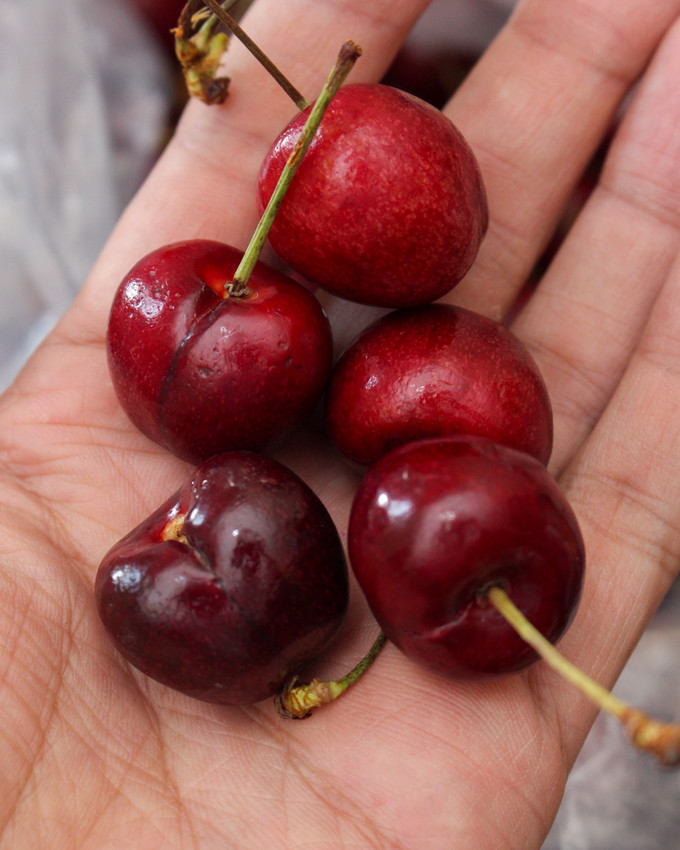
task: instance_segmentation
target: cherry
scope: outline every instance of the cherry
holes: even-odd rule
[[[369,670],[388,638],[415,662],[447,678],[484,680],[522,671],[540,658],[593,702],[620,722],[635,747],[650,753],[664,766],[680,766],[680,725],[658,721],[624,702],[568,661],[554,645],[570,624],[580,598],[585,560],[584,544],[574,512],[543,464],[529,455],[480,437],[461,435],[415,441],[399,448],[380,459],[361,481],[351,509],[348,532],[349,555],[356,576],[383,631],[365,657],[344,678],[329,682],[314,681],[285,687],[276,699],[283,717],[303,717],[341,695]]]
[[[488,226],[487,198],[476,158],[461,134],[443,114],[414,96],[384,85],[356,84],[344,86],[333,100],[274,222],[269,239],[275,253],[301,274],[331,292],[351,300],[379,306],[399,307],[427,303],[441,297],[460,281],[471,265]],[[308,113],[304,110],[287,126],[271,148],[260,170],[258,201],[264,207]]]
[[[114,390],[131,420],[142,432],[180,457],[194,462],[229,449],[271,450],[304,421],[321,395],[331,368],[332,340],[329,322],[317,299],[302,286],[259,262],[248,282],[248,291],[244,297],[230,296],[224,289],[232,280],[243,254],[227,245],[207,240],[192,240],[161,247],[140,260],[123,279],[113,300],[107,331],[107,351]]]
[[[547,390],[535,362],[520,341],[508,330],[492,320],[462,308],[437,304],[391,312],[364,330],[342,355],[332,374],[326,397],[326,425],[329,436],[349,459],[358,464],[370,464],[398,445],[421,438],[456,433],[465,433],[485,437],[530,454],[547,464],[552,446],[552,412]]]
[[[318,301],[305,287],[257,261],[275,215],[328,105],[362,51],[349,41],[341,49],[336,62],[279,177],[273,193],[244,254],[227,245],[206,240],[191,240],[156,249],[137,263],[119,285],[111,308],[107,332],[107,350],[113,387],[125,411],[142,432],[180,457],[193,462],[233,449],[271,451],[306,419],[322,394],[332,363],[332,339],[329,321]]]
[[[295,474],[274,460],[248,452],[230,452],[204,462],[178,492],[113,547],[103,559],[96,578],[95,593],[101,619],[121,655],[147,675],[172,688],[202,700],[228,704],[252,703],[275,694],[299,665],[322,651],[339,629],[348,605],[348,577],[343,547],[333,522],[319,499]]]
[[[528,455],[481,438],[456,436],[418,441],[399,448],[376,462],[360,484],[351,510],[348,541],[350,561],[374,615],[388,638],[413,660],[444,675],[459,678],[482,678],[519,671],[539,658],[535,651],[521,638],[487,599],[488,588],[500,586],[549,642],[556,642],[569,625],[579,600],[584,570],[584,546],[574,512],[543,465]]]

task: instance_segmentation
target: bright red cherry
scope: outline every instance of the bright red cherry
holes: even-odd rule
[[[191,240],[162,247],[140,260],[121,282],[112,304],[107,333],[108,360],[115,393],[133,423],[146,435],[183,459],[196,462],[229,449],[270,451],[303,423],[321,396],[331,368],[332,342],[329,320],[317,300],[306,288],[259,262],[254,268],[245,296],[228,295],[227,288],[243,254],[232,247],[208,240]]]
[[[326,405],[326,425],[329,436],[349,459],[359,464],[370,464],[400,444],[421,438],[459,433],[481,436],[528,453],[546,463],[551,453],[553,429],[550,399],[536,363],[521,342],[504,327],[490,319],[461,308],[438,304],[392,312],[363,331],[336,364],[327,390]]]
[[[357,491],[350,516],[348,542],[351,565],[377,621],[389,639],[413,660],[443,675],[456,678],[481,678],[517,672],[539,658],[489,601],[488,588],[499,585],[534,626],[551,642],[556,642],[569,625],[580,597],[585,561],[583,541],[572,509],[544,466],[531,456],[480,438],[458,436],[410,443],[381,458],[369,471]]]
[[[358,302],[389,307],[409,306],[434,301],[454,287],[470,268],[488,226],[487,200],[477,160],[463,136],[441,112],[415,97],[385,85],[353,84],[342,87],[333,99],[282,204],[269,235],[271,246],[286,263],[330,292]],[[307,116],[307,110],[294,119],[271,147],[260,171],[258,200],[264,208]]]
[[[338,631],[348,605],[348,580],[344,550],[332,520],[318,498],[295,474],[272,459],[246,452],[232,452],[207,460],[180,490],[110,550],[101,563],[96,580],[95,593],[102,622],[122,655],[147,675],[176,690],[209,702],[236,704],[256,702],[277,693],[296,667],[320,653]]]

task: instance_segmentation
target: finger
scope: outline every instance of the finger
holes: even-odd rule
[[[199,236],[219,239],[244,249],[256,223],[255,181],[268,147],[298,109],[246,49],[232,38],[225,60],[225,71],[231,78],[230,95],[223,107],[206,106],[196,101],[190,103],[168,148],[123,217],[98,262],[75,315],[81,319],[75,334],[99,332],[115,285],[136,260],[151,249],[171,241]],[[263,49],[309,100],[315,98],[330,70],[344,40],[353,39],[364,51],[349,80],[354,81],[380,78],[416,19],[428,4],[426,0],[377,0],[371,3],[292,0],[283,4],[275,0],[256,0],[242,22],[249,36]]]
[[[642,82],[614,143],[600,182],[554,262],[514,328],[530,346],[549,387],[555,414],[555,443],[551,467],[557,473],[565,465],[593,427],[618,382],[638,340],[653,303],[678,252],[680,228],[680,94],[675,83],[680,73],[680,21],[669,32]]]
[[[603,416],[581,452],[561,477],[561,482],[580,519],[589,559],[581,608],[562,645],[566,655],[599,681],[611,686],[678,571],[680,543],[680,441],[676,422],[680,396],[680,262],[675,264],[655,306],[631,362]],[[581,743],[580,736],[570,724],[567,734],[574,751]],[[582,712],[591,711],[582,704]]]
[[[619,104],[647,63],[662,34],[680,12],[679,0],[661,0],[653,5],[635,0],[590,0],[566,3],[553,0],[525,0],[445,111],[467,137],[478,156],[488,190],[490,209],[490,228],[474,268],[453,294],[453,300],[501,319],[553,233],[567,199],[613,119]]]

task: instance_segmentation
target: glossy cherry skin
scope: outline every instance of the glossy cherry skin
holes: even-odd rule
[[[245,298],[223,297],[243,254],[236,249],[210,240],[193,240],[162,247],[140,260],[121,282],[113,301],[107,329],[107,352],[113,387],[127,415],[143,433],[179,457],[194,463],[226,450],[270,451],[304,422],[321,397],[332,364],[332,337],[328,318],[316,298],[301,285],[259,262],[248,284],[252,294]]]
[[[427,437],[461,433],[485,437],[528,453],[547,463],[551,452],[553,432],[552,412],[548,392],[537,366],[525,346],[508,330],[491,319],[461,308],[439,304],[391,312],[370,326],[348,347],[333,370],[326,397],[326,426],[329,436],[349,459],[360,465],[370,464],[392,449],[407,442]]]
[[[276,253],[299,273],[333,293],[353,301],[380,306],[399,307],[433,302],[454,287],[470,268],[488,226],[487,201],[479,166],[469,145],[452,123],[435,108],[411,95],[385,85],[357,84],[343,86],[331,103],[282,204],[268,238]],[[261,207],[267,203],[306,117],[307,110],[293,120],[274,143],[261,168],[257,196]]]
[[[356,493],[349,522],[349,552],[351,564],[375,617],[389,639],[414,661],[449,678],[481,679],[520,671],[538,659],[535,654],[483,595],[491,585],[500,585],[524,614],[550,641],[556,642],[569,625],[580,598],[585,561],[583,540],[572,509],[544,466],[531,456],[480,438],[458,436],[410,443],[383,457],[367,474]]]
[[[199,699],[222,704],[249,704],[274,695],[299,664],[321,653],[339,629],[348,605],[348,577],[344,551],[335,527],[324,506],[305,483],[276,461],[250,452],[232,452],[207,460],[178,492],[112,548],[103,559],[96,578],[95,594],[101,619],[119,652],[143,673],[172,688]]]

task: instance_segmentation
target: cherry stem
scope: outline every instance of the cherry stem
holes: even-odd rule
[[[217,0],[202,0],[205,4],[225,27],[238,39],[263,66],[302,112],[309,104],[305,98],[283,74],[280,70],[245,32],[238,23],[223,7]]]
[[[378,656],[386,643],[386,636],[381,632],[368,652],[355,667],[340,679],[332,681],[322,681],[316,678],[307,684],[297,684],[296,679],[277,697],[276,704],[280,716],[286,719],[303,719],[309,716],[313,710],[333,701],[343,694],[362,677]]]
[[[228,37],[226,32],[215,32],[218,22],[214,15],[206,17],[205,10],[201,13],[192,14],[192,3],[188,2],[183,8],[177,26],[173,31],[175,39],[175,52],[180,63],[189,96],[194,97],[209,105],[222,104],[228,95],[229,77],[217,76],[222,56],[227,47]]]
[[[328,106],[361,54],[361,48],[349,40],[342,46],[333,69],[311,111],[279,178],[279,179],[232,280],[225,290],[225,297],[246,297],[249,293],[247,283],[262,251],[275,217],[298,167],[306,152]]]
[[[493,587],[488,590],[488,599],[523,640],[531,646],[545,662],[563,678],[575,686],[599,708],[616,718],[626,731],[635,747],[651,753],[664,767],[680,766],[680,725],[663,723],[652,718],[618,698],[570,662],[533,626],[500,587]]]

